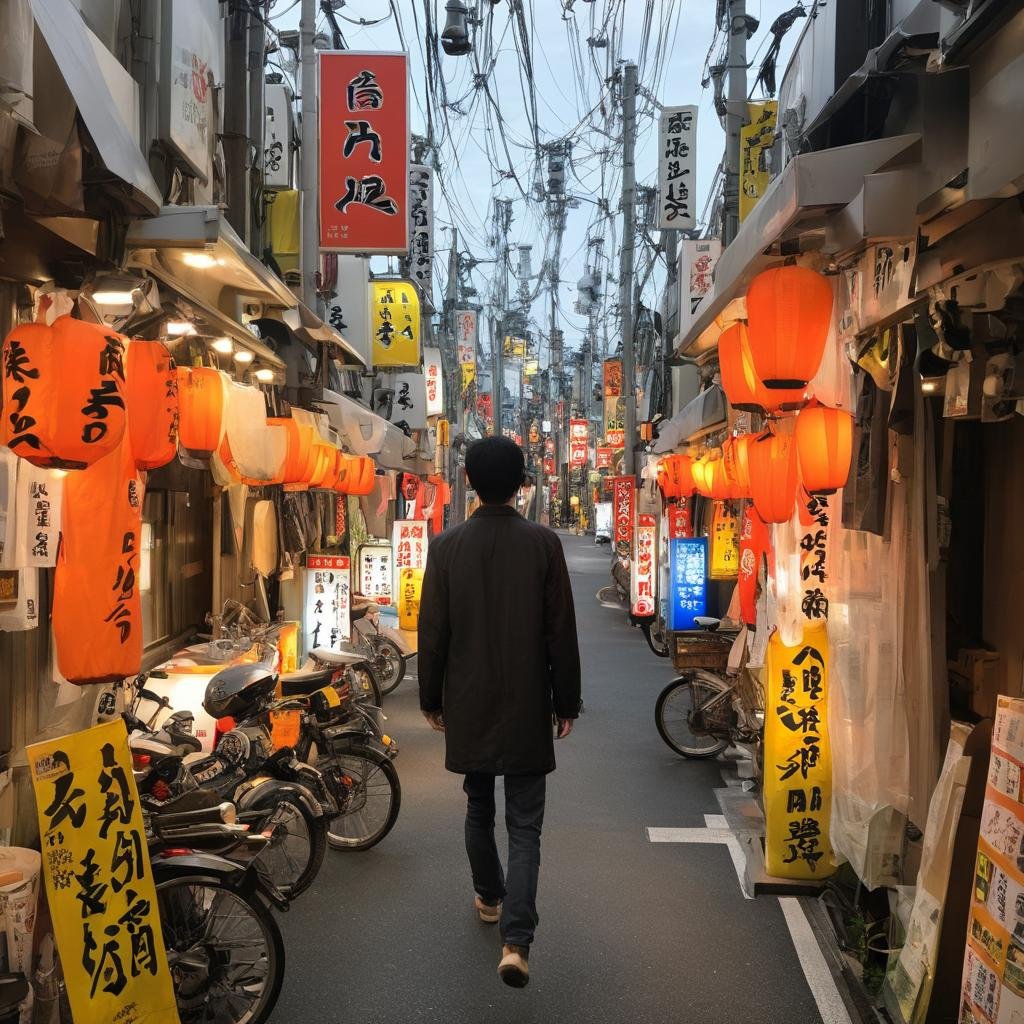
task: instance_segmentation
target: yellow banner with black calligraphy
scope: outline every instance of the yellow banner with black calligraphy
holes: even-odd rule
[[[46,889],[74,1024],[180,1024],[163,939],[141,810],[124,723],[118,720],[83,731],[26,747],[36,797]]]
[[[713,508],[710,539],[710,578],[718,580],[737,578],[739,570],[739,519],[733,510],[733,504],[716,499]]]
[[[406,280],[376,280],[371,283],[371,327],[373,334],[372,358],[374,367],[389,366],[418,366],[420,359],[421,327],[420,299],[415,285]]]
[[[829,836],[832,781],[830,747],[827,719],[829,649],[826,623],[805,626],[801,643],[791,647],[784,645],[777,629],[769,640],[764,669],[765,690],[764,769],[763,795],[766,821],[765,852],[767,874],[781,878],[814,879],[826,877],[834,872]]]

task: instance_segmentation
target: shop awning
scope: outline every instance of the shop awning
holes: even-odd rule
[[[355,454],[373,456],[381,467],[398,471],[414,472],[413,465],[416,459],[416,443],[401,430],[359,403],[339,393],[324,389],[322,398],[315,404],[326,413],[332,426],[337,430],[346,449]]]
[[[699,394],[673,417],[659,426],[659,436],[652,450],[655,455],[674,451],[681,445],[724,427],[726,423],[726,405],[724,393],[718,385],[714,385]]]
[[[322,320],[316,313],[300,301],[297,308],[284,311],[282,318],[300,340],[314,348],[320,344],[327,344],[336,350],[334,354],[342,357],[346,363],[355,363],[366,366],[364,356],[338,331]]]
[[[850,203],[864,187],[865,175],[875,172],[920,140],[918,134],[906,134],[802,155],[793,158],[746,219],[733,243],[725,248],[716,266],[712,291],[701,303],[701,313],[684,336],[677,338],[676,351],[684,355],[701,355],[714,347],[723,327],[743,314],[743,307],[726,308],[735,300],[742,300],[753,276],[784,258],[779,245],[812,228],[822,231],[829,215]]]
[[[72,0],[32,0],[32,9],[36,24],[52,54],[106,168],[131,188],[130,199],[141,213],[152,216],[160,210],[161,193],[133,134],[122,118],[92,41],[94,37]],[[45,89],[45,82],[36,82],[36,90]]]
[[[194,292],[205,296],[207,301],[227,312],[236,313],[235,307],[242,298],[258,301],[267,306],[294,310],[299,302],[283,281],[251,254],[218,207],[210,206],[189,207],[165,205],[154,219],[134,221],[129,229],[126,243],[136,264],[150,269],[158,276],[172,275]]]

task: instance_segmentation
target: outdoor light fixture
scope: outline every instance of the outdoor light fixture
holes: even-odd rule
[[[164,330],[167,335],[179,337],[196,333],[194,326],[190,321],[170,320],[164,324]]]
[[[797,415],[795,433],[801,478],[804,488],[810,493],[830,494],[846,484],[851,464],[854,419],[847,411],[822,405],[814,401]]]
[[[255,376],[256,380],[262,383],[271,383],[274,379],[274,374],[273,370],[265,368],[260,368],[255,371]]]
[[[99,305],[108,306],[117,306],[132,305],[134,292],[129,290],[117,290],[105,288],[101,290],[93,290],[91,297],[93,302]]]
[[[240,365],[245,366],[252,363],[254,357],[252,352],[243,349],[239,349],[233,353],[234,361]]]
[[[215,339],[211,342],[211,346],[215,352],[225,355],[232,354],[234,347],[232,340],[226,336],[222,336]]]
[[[217,258],[205,252],[185,252],[182,257],[183,262],[188,266],[197,269],[208,269],[214,266],[219,262]]]
[[[472,44],[469,39],[466,4],[460,0],[448,0],[445,7],[447,14],[446,24],[441,36],[442,46],[447,55],[461,55],[471,52]]]

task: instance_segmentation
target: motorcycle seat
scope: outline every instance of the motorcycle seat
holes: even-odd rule
[[[280,678],[281,696],[288,697],[311,694],[331,683],[336,670],[333,666],[325,669],[317,669],[310,671],[303,671],[282,675]]]
[[[698,627],[706,630],[713,631],[717,629],[721,623],[721,619],[709,616],[695,616],[693,620]]]
[[[334,666],[349,666],[357,664],[366,660],[365,656],[355,652],[340,650],[333,650],[321,648],[316,648],[311,653],[312,658],[321,663]]]

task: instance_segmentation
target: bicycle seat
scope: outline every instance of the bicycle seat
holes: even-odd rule
[[[311,694],[324,687],[331,684],[336,668],[332,666],[324,669],[318,669],[310,671],[301,671],[280,676],[281,695],[287,697]]]
[[[694,621],[698,627],[705,630],[712,631],[716,630],[720,626],[722,619],[709,616],[695,616]]]

